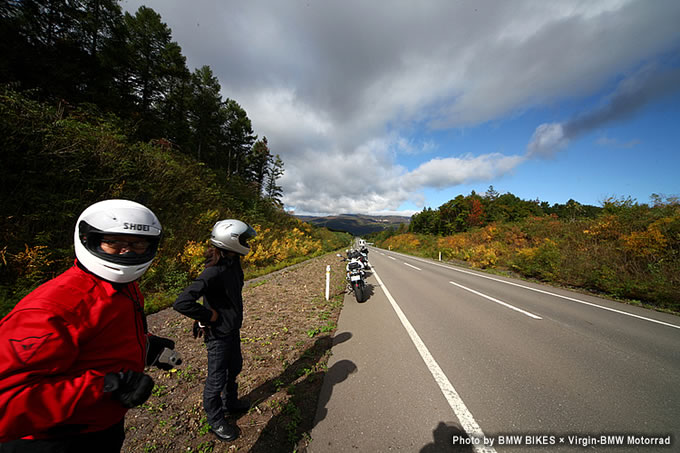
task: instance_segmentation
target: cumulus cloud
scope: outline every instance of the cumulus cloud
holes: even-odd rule
[[[282,181],[286,206],[309,212],[360,212],[397,209],[402,201],[422,200],[422,190],[427,187],[442,188],[501,176],[521,164],[522,158],[466,149],[449,152],[432,143],[412,139],[419,131],[472,127],[532,108],[571,97],[593,95],[615,74],[620,74],[652,55],[668,51],[680,38],[680,1],[657,0],[651,8],[648,1],[624,0],[538,2],[531,0],[500,2],[493,0],[463,1],[437,0],[417,3],[388,0],[325,2],[293,0],[284,2],[227,0],[219,2],[174,0],[124,0],[123,7],[133,12],[142,3],[157,10],[171,29],[191,68],[209,64],[223,86],[223,95],[239,102],[251,118],[256,134],[267,136],[273,152],[283,158],[286,172]],[[588,116],[537,128],[528,156],[548,156],[567,145],[572,138],[608,121],[614,114],[603,109]],[[411,173],[399,165],[401,155],[419,160]],[[629,96],[628,102],[615,105],[616,112],[635,108],[635,98]],[[358,200],[354,187],[366,189],[364,200]]]
[[[363,147],[349,155],[329,153],[321,160],[315,159],[316,153],[311,153],[308,159],[300,160],[292,174],[304,173],[309,176],[303,181],[292,181],[293,175],[287,186],[295,188],[285,195],[286,205],[294,207],[296,212],[315,213],[339,213],[358,212],[373,213],[390,211],[394,213],[401,203],[408,201],[420,206],[424,205],[425,200],[420,192],[425,188],[443,189],[465,183],[490,180],[509,173],[524,160],[524,156],[507,156],[497,153],[478,156],[467,155],[460,158],[435,158],[410,171],[402,167],[391,164],[383,159],[389,147],[386,142],[374,142],[371,146]],[[329,191],[327,187],[344,187],[343,191]]]
[[[531,138],[528,148],[528,157],[549,157],[553,155],[558,151],[565,148],[570,140],[565,135],[563,125],[558,123],[546,123],[538,126]]]
[[[402,185],[407,189],[413,190],[424,187],[429,187],[441,189],[475,181],[488,181],[506,174],[511,171],[526,158],[519,156],[509,156],[495,153],[478,156],[467,155],[461,158],[435,158],[421,165],[413,171],[403,176]]]

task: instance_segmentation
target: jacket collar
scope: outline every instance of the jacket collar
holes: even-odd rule
[[[100,277],[94,274],[90,271],[81,263],[76,259],[74,263],[74,267],[81,273],[85,275],[95,283],[103,288],[108,296],[113,296],[115,293],[120,291],[128,285],[129,283],[124,284],[111,282]]]

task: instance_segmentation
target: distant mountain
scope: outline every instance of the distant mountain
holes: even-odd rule
[[[410,224],[410,217],[396,216],[375,216],[355,214],[340,214],[342,215],[320,217],[296,215],[296,217],[305,222],[318,226],[326,227],[331,230],[348,232],[355,236],[360,236],[387,229],[391,227],[397,228],[399,224]]]

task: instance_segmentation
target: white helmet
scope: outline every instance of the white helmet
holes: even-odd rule
[[[119,283],[127,283],[136,280],[142,276],[150,265],[157,252],[162,232],[160,222],[151,210],[136,202],[125,200],[114,199],[99,202],[92,205],[83,211],[76,224],[74,235],[75,253],[78,260],[84,267],[94,274],[108,281]],[[140,236],[144,237],[151,243],[143,254],[129,254],[116,255],[108,254],[101,249],[101,236],[106,234]]]
[[[256,231],[249,225],[239,220],[231,219],[217,221],[212,230],[210,241],[213,245],[223,250],[232,251],[244,256],[248,254],[250,250],[247,241],[257,235]]]

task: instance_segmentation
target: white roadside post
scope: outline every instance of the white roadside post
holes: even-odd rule
[[[439,261],[441,261],[441,250],[439,253]]]
[[[331,266],[329,265],[327,265],[326,270],[326,284],[325,297],[328,302],[329,299],[329,292],[330,276],[330,272]]]

